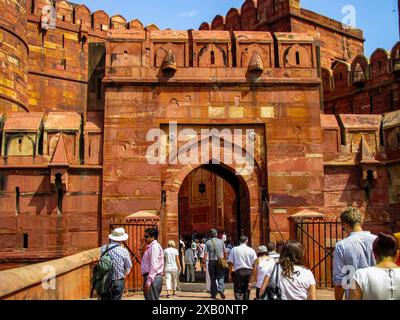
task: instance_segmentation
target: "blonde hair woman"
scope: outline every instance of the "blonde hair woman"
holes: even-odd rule
[[[172,290],[172,295],[176,295],[179,274],[181,270],[181,267],[179,257],[179,252],[175,247],[175,243],[172,239],[168,243],[168,248],[164,250],[164,271],[166,282],[167,298],[169,298]]]

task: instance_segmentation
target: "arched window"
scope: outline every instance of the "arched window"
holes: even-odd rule
[[[212,50],[210,55],[211,57],[211,65],[215,65],[215,52],[213,51]]]

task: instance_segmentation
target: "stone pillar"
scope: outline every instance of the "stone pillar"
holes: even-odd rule
[[[0,3],[0,96],[0,112],[5,111],[20,111],[27,108],[28,61],[27,27],[26,4],[26,0],[2,0]]]

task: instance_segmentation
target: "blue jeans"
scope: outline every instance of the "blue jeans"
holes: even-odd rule
[[[101,296],[101,300],[121,300],[122,298],[123,293],[124,293],[125,282],[122,278],[122,280],[116,280],[112,282],[112,290],[110,294],[108,294]]]
[[[216,297],[217,293],[219,292],[224,293],[225,287],[225,270],[217,267],[217,262],[218,261],[214,260],[213,261],[209,261],[208,265],[211,284],[210,292],[212,297]]]

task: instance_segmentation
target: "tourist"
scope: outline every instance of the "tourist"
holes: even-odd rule
[[[177,286],[178,282],[179,274],[181,270],[181,266],[179,258],[179,252],[175,247],[175,243],[172,239],[168,243],[168,248],[164,250],[164,270],[166,283],[167,297],[168,299],[170,296],[171,290],[174,297],[176,294]]]
[[[228,239],[225,244],[226,246],[226,252],[227,256],[229,256],[230,252],[233,248],[232,243],[231,245],[231,241],[232,240]]]
[[[217,238],[219,232],[215,229],[211,229],[211,239],[207,241],[206,246],[206,254],[209,260],[208,265],[210,277],[211,285],[210,287],[211,299],[216,299],[218,292],[223,300],[226,298],[224,293],[225,289],[225,271],[226,269],[219,267],[218,260],[227,258],[226,257],[224,242],[222,240]]]
[[[264,280],[260,290],[260,297],[263,297],[271,280],[276,285],[276,276],[278,276],[277,286],[281,289],[281,300],[316,300],[316,283],[313,273],[308,269],[303,266],[304,252],[302,245],[299,243],[290,241],[284,244],[278,263],[272,264],[266,272]]]
[[[394,235],[397,241],[397,243],[400,250],[400,231],[399,233],[395,233]],[[399,265],[400,267],[400,252],[399,252],[397,260],[397,265]]]
[[[335,300],[342,300],[344,292],[346,299],[348,299],[352,278],[347,274],[350,272],[354,272],[360,269],[376,265],[376,262],[373,253],[372,246],[377,236],[371,234],[371,233],[363,230],[362,225],[363,220],[360,212],[357,208],[351,207],[344,210],[341,215],[341,221],[344,229],[349,235],[348,237],[338,242],[335,247],[333,263],[333,281],[335,288]]]
[[[203,240],[200,240],[197,246],[197,255],[199,259],[200,263],[200,268],[203,273],[204,270],[204,265],[205,247],[205,243],[204,245]]]
[[[232,249],[229,256],[228,260],[229,266],[229,282],[232,282],[232,268],[234,272],[234,294],[236,300],[249,300],[250,297],[251,281],[254,265],[257,259],[257,255],[253,248],[248,246],[248,239],[245,235],[240,238],[240,245]]]
[[[180,275],[184,276],[183,275],[184,265],[183,266],[184,257],[185,247],[185,243],[182,236],[180,236],[179,245],[179,254],[180,252],[179,259],[180,259],[181,271]]]
[[[225,243],[227,240],[227,233],[225,232],[223,232],[221,238],[221,240]]]
[[[129,253],[127,249],[122,246],[122,243],[128,239],[128,235],[123,228],[116,228],[109,236],[109,244],[102,247],[101,252],[102,256],[107,250],[107,253],[111,258],[113,268],[112,273],[112,277],[111,293],[101,296],[101,300],[121,300],[124,291],[125,285],[125,281],[131,270],[132,266],[131,258]]]
[[[400,300],[400,267],[395,263],[398,253],[398,245],[395,238],[390,235],[380,233],[373,244],[373,253],[377,262],[376,266],[366,268],[357,270],[354,276],[354,285],[350,291],[350,300]]]
[[[159,300],[162,288],[163,280],[164,258],[164,253],[162,248],[158,242],[158,228],[149,228],[145,230],[145,236],[144,234],[145,241],[148,246],[142,258],[141,267],[141,272],[143,276],[143,290],[144,296],[146,300]]]
[[[185,253],[185,268],[186,282],[195,282],[195,266],[196,262],[195,255],[195,250],[192,249],[191,246],[190,242],[188,242],[187,247]]]
[[[255,263],[253,270],[253,278],[255,282],[256,280],[256,300],[260,300],[260,294],[259,296],[260,290],[262,285],[267,271],[271,265],[274,265],[275,261],[274,259],[269,256],[268,247],[263,245],[258,248],[258,257]]]
[[[277,262],[279,261],[279,257],[280,257],[279,253],[276,252],[276,244],[272,242],[270,242],[267,244],[268,252],[268,256],[273,259]]]

